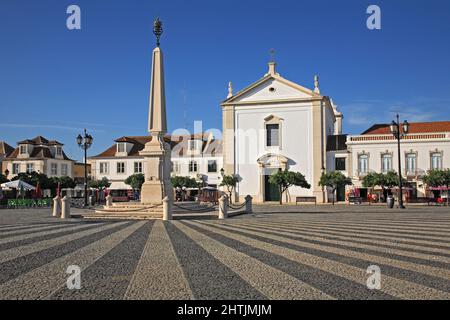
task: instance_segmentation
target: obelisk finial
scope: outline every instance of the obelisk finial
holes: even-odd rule
[[[156,45],[158,48],[160,45],[160,38],[163,32],[162,23],[159,19],[158,16],[154,22],[153,31],[153,32],[156,37],[157,40]]]

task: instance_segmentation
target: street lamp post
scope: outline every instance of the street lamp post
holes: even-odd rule
[[[91,146],[93,141],[93,137],[87,133],[86,129],[84,129],[84,136],[78,135],[76,139],[77,143],[84,151],[84,202],[84,206],[87,207],[88,205],[88,198],[87,193],[88,185],[87,178],[88,180],[87,167],[87,151]]]
[[[401,124],[399,119],[399,115],[397,113],[396,117],[396,121],[392,121],[390,128],[391,133],[393,134],[397,141],[398,155],[398,164],[399,186],[399,194],[398,198],[399,206],[400,208],[404,209],[405,207],[403,203],[403,187],[401,169],[401,153],[400,146],[401,138],[407,135],[409,130],[409,124],[406,120]]]

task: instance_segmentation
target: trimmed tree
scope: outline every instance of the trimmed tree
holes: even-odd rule
[[[333,206],[335,203],[335,191],[340,187],[345,187],[346,185],[350,185],[352,184],[351,179],[343,174],[342,172],[338,171],[331,171],[333,172],[323,173],[319,181],[319,186],[328,187],[332,188],[333,202],[332,200]]]
[[[305,176],[299,172],[294,172],[286,170],[281,170],[281,169],[269,176],[269,182],[277,185],[279,189],[280,195],[280,206],[282,203],[283,194],[292,186],[300,186],[298,187],[309,189],[311,186],[306,180]]]
[[[54,177],[50,179],[52,179],[54,184],[57,185],[59,182],[61,187],[62,188],[67,188],[71,189],[75,188],[76,184],[74,180],[71,177],[65,176],[61,177]]]
[[[239,179],[237,176],[233,175],[224,175],[221,184],[220,182],[220,186],[222,186],[226,187],[227,191],[228,191],[230,203],[232,203],[232,193],[236,186],[239,181]]]
[[[423,177],[424,184],[425,183],[430,187],[438,187],[445,186],[447,189],[447,205],[449,202],[449,197],[448,195],[449,191],[448,189],[450,185],[450,169],[446,169],[444,170],[431,170],[426,173],[428,174]]]
[[[94,189],[103,190],[110,187],[111,183],[109,181],[106,177],[104,177],[100,180],[90,180],[88,183],[88,187]]]
[[[125,184],[130,185],[133,190],[137,190],[140,191],[145,180],[144,174],[140,173],[136,174],[134,174],[128,177],[124,182]]]
[[[377,186],[382,187],[384,197],[388,192],[390,193],[392,188],[398,186],[398,174],[394,171],[390,171],[385,174],[381,173],[370,172],[364,177],[362,183],[363,187],[368,188],[373,188]]]
[[[182,187],[189,188],[198,188],[198,184],[196,180],[193,178],[186,176],[172,176],[171,179],[172,186],[175,188],[184,188]]]

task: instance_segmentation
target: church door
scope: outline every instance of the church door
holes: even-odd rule
[[[279,201],[280,199],[280,195],[278,186],[269,182],[269,175],[265,175],[264,178],[265,184],[265,188],[264,201]]]

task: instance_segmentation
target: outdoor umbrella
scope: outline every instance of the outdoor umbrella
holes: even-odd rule
[[[21,190],[19,189],[28,190],[33,190],[37,189],[33,186],[21,180],[15,180],[13,181],[8,182],[1,184],[2,189],[3,188],[14,189]]]

